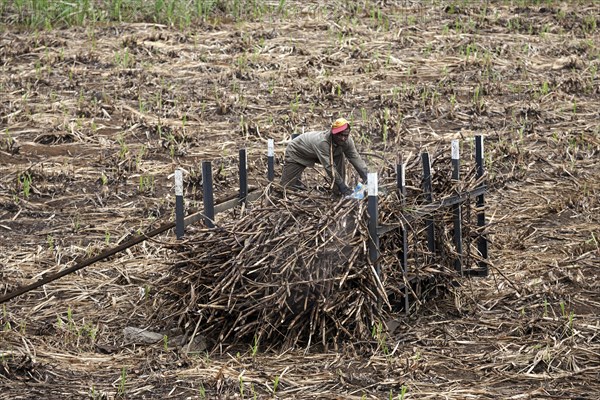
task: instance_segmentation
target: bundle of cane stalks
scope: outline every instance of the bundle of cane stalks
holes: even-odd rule
[[[428,277],[452,275],[446,265],[434,264],[426,257],[413,257],[410,274],[405,273],[398,263],[399,232],[391,232],[381,239],[381,255],[375,262],[369,258],[368,200],[338,199],[314,192],[286,191],[271,186],[258,201],[252,203],[238,218],[222,218],[215,228],[199,230],[189,235],[177,248],[179,260],[174,265],[169,286],[173,300],[168,314],[178,325],[195,334],[202,334],[218,343],[250,342],[254,340],[279,343],[285,346],[306,346],[316,342],[328,343],[343,340],[372,340],[373,325],[386,320],[407,293],[407,278],[417,276],[422,280]],[[402,215],[396,193],[380,196],[380,217]],[[407,230],[411,242],[421,247],[422,230],[414,219]]]

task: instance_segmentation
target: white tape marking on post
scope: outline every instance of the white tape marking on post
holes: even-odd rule
[[[273,157],[274,155],[274,140],[272,139],[268,139],[268,155],[269,157]]]
[[[368,195],[371,196],[377,196],[378,194],[378,189],[377,172],[372,172],[374,173],[368,173]]]
[[[183,196],[183,178],[182,171],[181,169],[177,169],[176,171],[175,169],[175,195],[178,196]]]
[[[451,157],[453,160],[457,160],[460,158],[459,155],[459,140],[452,140],[451,145]]]
[[[406,186],[406,163],[404,163],[401,170],[401,186],[404,187]]]

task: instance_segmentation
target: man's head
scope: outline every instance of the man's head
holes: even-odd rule
[[[334,121],[331,128],[331,133],[335,144],[339,144],[343,143],[347,141],[350,134],[351,128],[348,122],[345,118],[339,118]]]

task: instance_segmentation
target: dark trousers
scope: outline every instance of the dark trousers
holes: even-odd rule
[[[280,182],[282,186],[290,186],[292,187],[300,185],[300,179],[303,172],[306,167],[304,165],[286,160],[285,160],[282,171],[281,179]]]
[[[302,174],[306,167],[304,165],[285,159],[284,163],[280,182],[282,186],[291,187],[301,187],[302,185],[300,181]],[[336,171],[339,175],[345,182],[345,172],[344,163],[345,159],[343,155],[339,156],[341,157],[334,158],[334,162]],[[334,193],[339,193],[339,188],[334,184]]]

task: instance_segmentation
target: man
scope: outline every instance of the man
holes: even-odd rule
[[[322,131],[307,132],[298,136],[290,142],[286,149],[281,181],[282,186],[299,186],[302,173],[306,167],[312,167],[315,163],[319,163],[324,167],[332,181],[332,186],[343,195],[352,194],[352,190],[345,184],[345,174],[344,161],[345,157],[352,164],[365,183],[367,179],[367,165],[359,155],[350,134],[351,128],[347,120],[342,117],[334,121],[330,129]]]

